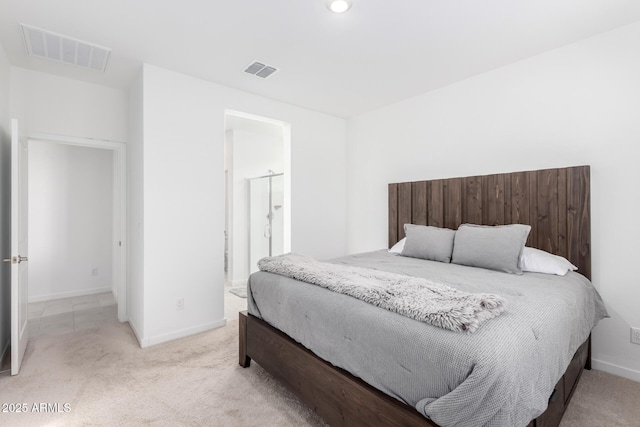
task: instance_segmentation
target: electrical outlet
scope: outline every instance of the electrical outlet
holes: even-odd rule
[[[640,328],[633,328],[632,326],[631,331],[631,342],[635,344],[640,344]]]
[[[182,298],[178,299],[176,305],[176,309],[177,311],[184,310],[184,300],[185,299]]]
[[[91,274],[95,277],[99,275],[99,271],[97,267],[94,267],[92,270]]]

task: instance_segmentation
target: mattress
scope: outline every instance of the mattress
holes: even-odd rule
[[[438,281],[467,292],[495,293],[507,300],[507,311],[488,321],[472,334],[450,331],[426,324],[314,285],[265,272],[253,273],[248,282],[248,312],[282,331],[323,359],[353,374],[379,390],[411,406],[440,426],[523,426],[546,410],[549,396],[578,348],[586,339],[594,325],[607,314],[602,301],[590,281],[573,271],[562,277],[535,273],[516,275],[471,267],[402,257],[383,250],[335,259],[330,262],[404,274]]]

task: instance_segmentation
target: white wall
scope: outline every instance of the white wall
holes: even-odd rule
[[[11,257],[10,238],[10,133],[10,105],[9,101],[10,87],[10,66],[2,45],[0,43],[0,201],[0,258],[4,259]],[[9,344],[10,340],[10,264],[3,262],[0,266],[0,363],[5,350]]]
[[[128,96],[126,91],[88,83],[11,66],[11,112],[13,117],[19,119],[22,134],[27,136],[37,132],[67,136],[98,139],[123,142],[128,138]]]
[[[249,267],[249,186],[248,179],[266,175],[272,170],[276,173],[284,172],[283,143],[282,129],[280,135],[237,129],[233,129],[231,137],[233,190],[232,191],[232,228],[231,232],[232,244],[232,258],[231,279],[234,285],[245,283],[248,277]]]
[[[349,121],[348,177],[349,189],[349,251],[354,252],[387,247],[387,184],[393,182],[590,164],[592,188],[592,248],[593,282],[602,294],[612,318],[603,320],[594,331],[593,355],[595,368],[640,380],[640,346],[630,344],[629,325],[640,327],[640,290],[636,268],[637,250],[635,246],[640,230],[636,215],[640,210],[640,201],[636,187],[640,179],[640,77],[640,22],[467,80],[354,118]]]
[[[346,124],[344,120],[271,100],[145,64],[143,71],[143,164],[135,167],[142,168],[144,193],[143,219],[144,273],[143,281],[144,313],[144,330],[138,333],[143,346],[164,341],[224,324],[223,297],[224,161],[225,110],[230,109],[291,123],[292,199],[292,249],[319,258],[338,256],[346,253]],[[184,298],[184,310],[178,311],[175,306],[179,298]]]
[[[129,323],[140,341],[144,335],[144,311],[145,307],[144,292],[144,191],[143,173],[144,171],[143,148],[143,88],[142,73],[140,73],[129,89],[129,135],[127,147],[128,189],[127,201],[128,213],[128,298],[128,307]]]
[[[74,146],[48,142],[30,141],[29,149],[29,302],[40,301],[112,291],[113,176],[113,153],[109,150]]]

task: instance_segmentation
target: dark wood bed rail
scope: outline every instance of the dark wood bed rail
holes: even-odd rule
[[[334,366],[323,360],[279,330],[244,311],[239,314],[239,364],[244,368],[249,367],[253,359],[319,415],[331,426],[358,427],[439,427],[418,413],[416,409],[388,396],[346,371]],[[590,351],[590,336],[576,352],[566,371],[557,383],[549,400],[549,406],[545,412],[529,423],[526,427],[557,427],[575,391],[585,365],[589,365]]]
[[[323,360],[288,336],[260,319],[241,311],[239,315],[240,323],[240,345],[239,362],[242,367],[248,367],[252,359],[283,384],[332,426],[367,427],[373,426],[386,427],[413,427],[438,426],[421,415],[414,409],[383,393],[346,371],[334,366]]]
[[[460,224],[467,223],[490,225],[499,225],[515,223],[528,224],[532,226],[527,245],[567,258],[578,267],[578,271],[590,279],[591,275],[590,238],[590,166],[577,166],[572,167],[466,177],[388,184],[388,212],[389,218],[388,239],[390,247],[404,237],[404,224],[409,223],[457,229]]]

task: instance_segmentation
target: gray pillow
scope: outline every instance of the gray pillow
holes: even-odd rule
[[[409,224],[405,224],[404,229],[406,237],[405,245],[401,253],[404,256],[449,263],[451,259],[456,231],[450,229],[419,225]]]
[[[484,226],[468,224],[462,224],[456,232],[452,259],[452,263],[484,268],[510,273],[523,274],[518,263],[531,228],[529,225],[517,224],[498,226]]]

